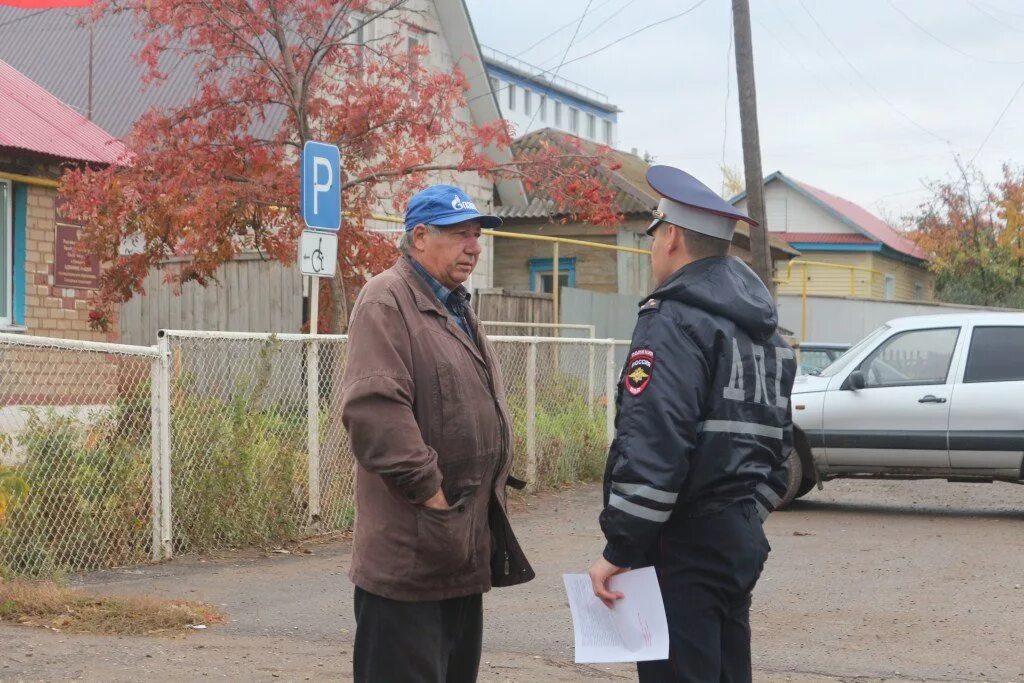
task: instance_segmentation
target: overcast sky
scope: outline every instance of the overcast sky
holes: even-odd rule
[[[859,203],[877,214],[897,217],[914,209],[924,197],[921,181],[945,178],[954,170],[953,153],[972,159],[1024,77],[1024,1],[1006,0],[755,0],[751,2],[763,170],[767,174],[776,170]],[[691,13],[642,32],[592,56],[564,65],[558,73],[607,94],[623,111],[619,116],[619,148],[651,152],[657,161],[686,169],[716,190],[722,189],[719,167],[723,157],[727,165],[743,168],[734,62],[730,55],[731,1],[706,0]],[[699,0],[593,0],[573,45],[568,44],[589,0],[467,0],[480,42],[514,55],[565,24],[573,23],[520,56],[548,70],[558,66],[567,48],[570,61],[644,26],[691,8]],[[1004,161],[1024,162],[1024,91],[1020,93],[977,156],[976,166],[995,180]]]

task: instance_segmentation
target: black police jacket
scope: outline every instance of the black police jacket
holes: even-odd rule
[[[674,515],[704,515],[741,500],[753,500],[763,519],[778,504],[786,489],[788,456],[792,448],[790,397],[796,368],[794,353],[778,333],[776,308],[767,289],[750,268],[736,257],[712,257],[696,261],[678,270],[641,305],[631,347],[618,385],[616,431],[605,474],[604,509],[599,519],[608,543],[603,556],[618,567],[640,567],[657,540],[661,528]]]

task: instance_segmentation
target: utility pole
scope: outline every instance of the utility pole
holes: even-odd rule
[[[768,238],[768,227],[766,222],[763,179],[759,139],[749,0],[732,0],[735,50],[743,152],[748,215],[759,224],[749,228],[754,269],[774,297],[773,266]]]

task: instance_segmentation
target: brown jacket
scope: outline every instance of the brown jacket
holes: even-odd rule
[[[350,578],[359,588],[390,599],[408,601],[438,600],[484,592],[491,588],[491,532],[488,516],[502,513],[512,453],[512,430],[498,361],[472,310],[466,314],[479,342],[475,344],[452,319],[427,284],[404,257],[365,286],[356,302],[350,326],[342,415],[357,462],[354,549]],[[441,487],[451,508],[436,511],[420,505]]]

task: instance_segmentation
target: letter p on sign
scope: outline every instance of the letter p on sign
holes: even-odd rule
[[[340,152],[336,146],[320,142],[308,141],[304,144],[300,174],[302,205],[302,215],[307,226],[312,229],[331,231],[338,231],[341,223],[340,162]]]

